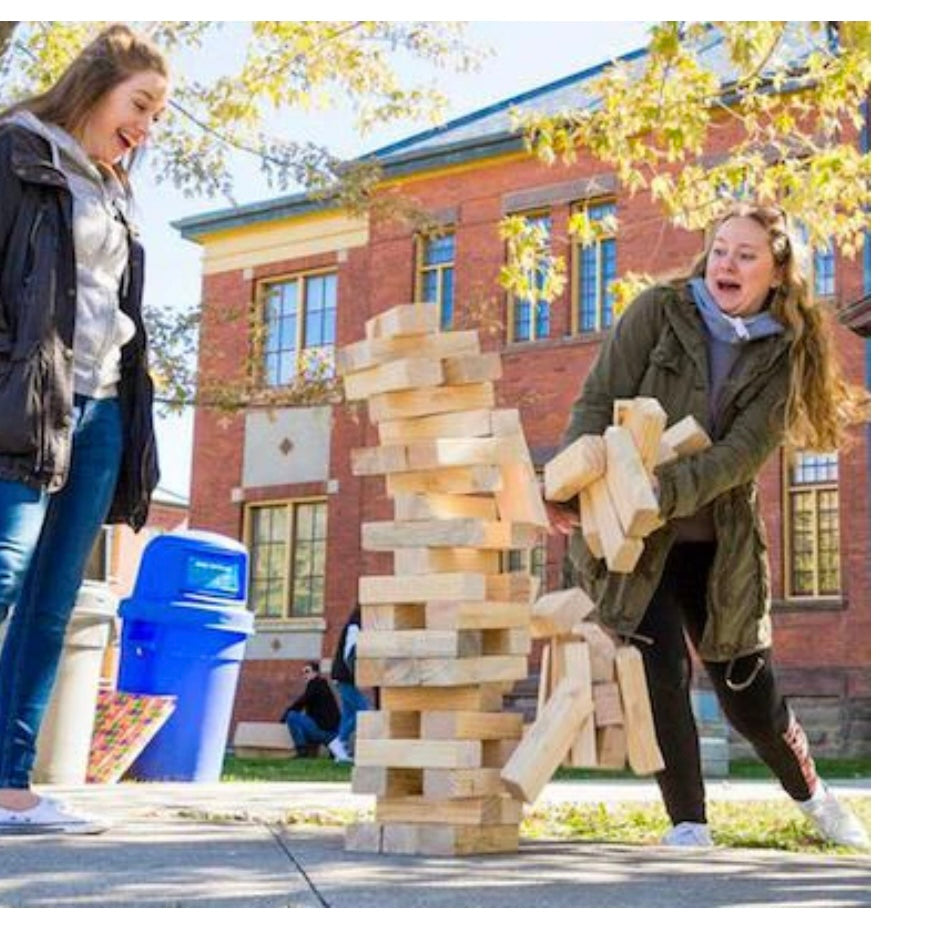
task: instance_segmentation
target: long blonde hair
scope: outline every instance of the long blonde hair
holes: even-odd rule
[[[825,311],[814,299],[812,285],[799,258],[799,248],[794,242],[785,213],[778,208],[756,204],[740,204],[729,209],[714,225],[715,231],[728,220],[737,217],[753,219],[766,232],[776,267],[782,270],[782,283],[775,288],[768,310],[791,334],[790,355],[790,380],[784,416],[786,443],[794,448],[815,451],[832,451],[842,448],[847,440],[846,432],[849,427],[864,420],[864,410],[868,402],[868,393],[861,387],[848,382],[842,373]],[[692,268],[691,277],[704,277],[713,237],[709,237],[705,250]]]

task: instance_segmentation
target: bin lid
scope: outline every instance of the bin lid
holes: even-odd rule
[[[221,629],[251,635],[254,630],[254,614],[250,609],[228,604],[178,600],[170,602],[133,597],[120,601],[118,612],[125,622],[142,621],[159,625],[171,625],[189,628],[192,633],[199,629]]]

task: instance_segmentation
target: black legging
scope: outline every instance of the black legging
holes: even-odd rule
[[[671,822],[706,822],[704,785],[701,773],[698,735],[690,701],[691,662],[685,639],[686,631],[693,645],[699,644],[706,622],[706,601],[708,578],[716,545],[712,542],[683,542],[672,547],[660,583],[637,632],[653,642],[636,641],[642,652],[659,743],[667,767],[656,776]],[[792,798],[801,801],[811,798],[817,779],[806,736],[775,685],[769,649],[739,659],[728,671],[728,663],[703,662],[723,710],[731,725],[752,744],[760,758],[768,765]],[[758,668],[747,688],[734,690],[726,680],[739,687]]]

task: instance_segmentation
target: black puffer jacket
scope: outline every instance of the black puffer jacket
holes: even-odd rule
[[[54,493],[66,483],[70,459],[73,392],[72,350],[77,296],[71,196],[64,174],[53,164],[50,143],[25,128],[0,123],[0,478],[17,481]],[[129,258],[121,289],[120,307],[136,324],[135,336],[122,350],[119,396],[123,416],[124,452],[108,523],[126,522],[136,530],[146,522],[150,498],[159,477],[152,414],[152,384],[146,364],[146,338],[141,313],[144,252],[128,226]]]

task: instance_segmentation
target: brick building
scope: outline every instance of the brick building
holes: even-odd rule
[[[441,305],[445,326],[480,329],[483,349],[501,353],[504,375],[497,384],[498,406],[519,408],[534,459],[541,467],[556,449],[572,402],[611,320],[604,284],[628,269],[659,275],[685,267],[701,247],[701,235],[672,229],[646,194],[619,199],[609,167],[589,157],[569,166],[547,167],[524,153],[521,139],[511,131],[508,100],[378,151],[386,185],[419,202],[442,231],[429,239],[399,220],[351,216],[331,205],[296,195],[184,219],[176,226],[204,249],[202,372],[212,378],[235,377],[253,347],[255,322],[261,324],[264,386],[283,385],[294,375],[298,352],[359,341],[367,318],[396,304],[432,299]],[[360,550],[360,523],[391,516],[381,479],[356,479],[349,470],[349,451],[378,442],[363,413],[338,404],[303,408],[253,409],[233,414],[199,408],[195,422],[190,524],[244,539],[252,554],[252,599],[259,623],[242,672],[234,719],[275,719],[299,682],[298,667],[308,656],[330,657],[342,622],[355,601],[358,576],[391,571],[385,556]],[[866,753],[869,746],[870,642],[870,553],[868,436],[865,428],[851,447],[837,456],[773,455],[759,483],[771,547],[776,655],[783,685],[802,712],[821,754]],[[496,282],[505,255],[497,224],[512,212],[524,214],[549,227],[552,253],[565,257],[571,286],[548,306],[512,301]],[[851,261],[829,252],[814,256],[819,292],[840,310],[868,293],[868,260]],[[617,215],[618,235],[582,249],[563,234],[570,212],[583,206]],[[582,102],[585,82],[604,64],[516,98],[534,109]],[[559,588],[564,543],[552,536],[544,549],[514,557],[544,576],[544,586]],[[867,379],[868,341],[839,325],[835,336],[850,375]],[[733,131],[725,122],[717,132],[709,157],[726,150]]]

